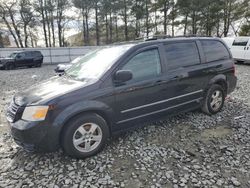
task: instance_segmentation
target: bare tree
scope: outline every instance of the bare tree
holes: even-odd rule
[[[19,43],[17,39],[17,37],[11,26],[11,22],[10,24],[8,17],[8,13],[5,6],[7,5],[3,4],[0,4],[0,14],[3,21],[7,27],[14,40],[17,47],[19,47]]]
[[[38,13],[40,15],[37,17],[41,19],[39,19],[42,24],[43,31],[44,35],[45,46],[48,47],[49,45],[48,46],[48,41],[47,32],[46,25],[45,10],[46,12],[45,4],[44,0],[35,0],[34,5],[35,9]]]
[[[32,6],[29,0],[20,0],[20,14],[23,27],[24,35],[24,43],[25,47],[28,47],[28,39],[29,35],[28,28],[29,27],[31,23],[34,19],[33,13]]]
[[[18,2],[15,0],[14,1],[10,1],[6,2],[3,3],[4,7],[5,10],[8,16],[9,21],[8,21],[13,29],[17,37],[18,43],[19,41],[19,46],[23,48],[24,47],[23,44],[21,34],[20,27],[18,26],[19,24],[19,20],[16,18],[18,18],[17,13],[18,13],[17,8]]]
[[[68,7],[69,5],[69,1],[67,0],[56,0],[56,17],[57,25],[58,35],[59,45],[60,47],[64,46],[63,35],[63,22],[64,22],[66,17],[65,17],[64,13]]]

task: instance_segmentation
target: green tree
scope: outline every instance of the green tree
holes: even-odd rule
[[[241,28],[239,34],[241,36],[250,36],[250,21],[248,24],[244,24]]]

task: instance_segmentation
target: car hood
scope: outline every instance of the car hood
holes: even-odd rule
[[[15,59],[11,58],[5,57],[7,58],[0,58],[0,62],[4,62],[13,61]]]
[[[63,95],[67,93],[78,89],[85,86],[89,85],[89,82],[76,81],[65,77],[54,77],[49,80],[37,85],[33,86],[22,92],[17,93],[14,97],[14,101],[16,104],[21,106],[32,105],[42,104],[55,98],[56,97]]]

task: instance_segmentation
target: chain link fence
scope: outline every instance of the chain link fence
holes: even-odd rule
[[[44,58],[44,63],[49,64],[67,63],[79,56],[85,55],[87,53],[98,48],[100,48],[96,46],[87,46],[83,47],[67,47],[43,48],[1,48],[0,51],[0,57],[6,57],[12,53],[16,51],[29,51],[34,50],[39,51],[43,54]]]

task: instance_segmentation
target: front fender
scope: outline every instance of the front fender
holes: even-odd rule
[[[108,123],[110,130],[113,121],[112,120],[112,115],[113,111],[110,107],[105,104],[101,102],[95,101],[87,101],[83,102],[79,102],[71,105],[66,108],[55,118],[53,122],[49,127],[47,134],[47,138],[50,138],[50,143],[53,143],[53,148],[59,149],[60,145],[60,135],[63,128],[63,127],[67,121],[76,115],[80,113],[92,111],[92,112],[101,113],[106,116],[103,118],[108,118]]]
[[[108,120],[111,124],[113,122],[112,119],[113,109],[111,108],[107,105],[101,102],[97,101],[82,101],[84,102],[79,102],[71,105],[69,106],[60,113],[55,119],[52,125],[54,127],[61,127],[70,119],[76,115],[83,112],[90,112],[88,111],[100,112],[106,116],[103,118],[108,118],[107,122]]]

